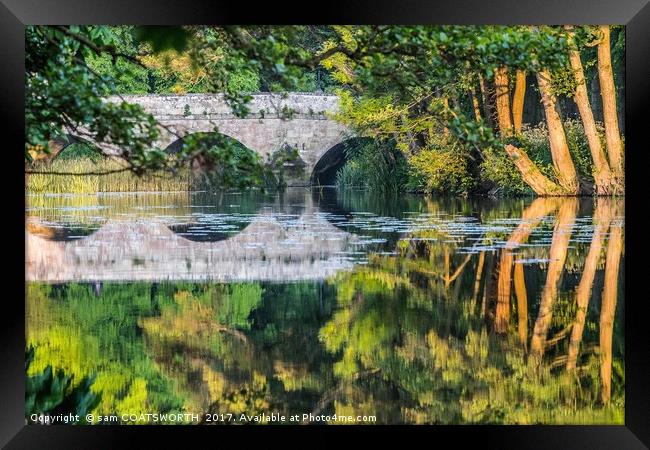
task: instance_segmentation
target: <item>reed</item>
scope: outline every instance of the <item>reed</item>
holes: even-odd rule
[[[74,173],[78,173],[81,175],[29,174],[26,178],[26,189],[28,193],[86,193],[109,192],[160,191],[177,191],[190,190],[196,182],[191,175],[189,169],[175,176],[167,173],[157,173],[139,176],[127,171],[111,173],[103,175],[84,175],[88,172],[101,172],[119,169],[122,167],[118,161],[110,160],[94,161],[88,158],[55,160],[49,167],[41,169],[44,171]]]

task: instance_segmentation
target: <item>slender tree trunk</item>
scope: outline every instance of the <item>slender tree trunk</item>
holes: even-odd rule
[[[513,126],[511,112],[510,99],[509,82],[508,71],[506,67],[501,67],[496,69],[494,78],[495,82],[496,103],[499,131],[502,136],[508,136],[512,134]]]
[[[576,83],[575,101],[579,111],[589,146],[594,165],[593,170],[593,174],[596,185],[596,193],[599,195],[606,195],[618,192],[604,149],[601,144],[589,98],[584,74],[584,70],[581,61],[580,54],[577,48],[573,48],[569,53],[571,66],[575,77]],[[574,34],[570,31],[570,37]]]
[[[622,251],[622,227],[618,226],[612,226],[607,249],[607,254],[605,272],[605,281],[602,296],[602,300],[599,329],[600,327],[600,342],[601,364],[600,370],[601,380],[601,399],[604,404],[608,404],[611,398],[611,384],[612,350],[613,328],[617,298],[619,268],[620,258]]]
[[[577,195],[579,192],[579,185],[575,168],[569,150],[561,118],[557,109],[557,101],[555,96],[552,91],[550,83],[551,82],[550,73],[546,70],[542,70],[537,75],[538,84],[545,112],[549,135],[549,140],[553,163],[559,184],[565,191],[566,195]]]
[[[479,73],[479,84],[482,101],[483,105],[483,109],[484,115],[488,123],[492,128],[494,125],[492,115],[490,111],[490,105],[488,91],[485,81]]]
[[[546,339],[551,321],[553,307],[557,297],[558,284],[563,270],[571,234],[571,229],[575,220],[578,204],[577,199],[564,199],[557,216],[550,251],[548,269],[537,318],[534,327],[530,345],[531,355],[535,361],[540,362],[544,354]]]
[[[603,25],[599,27],[602,34],[602,38],[597,47],[598,59],[598,72],[603,108],[603,116],[605,127],[607,150],[610,166],[616,177],[623,178],[623,154],[622,143],[619,128],[616,103],[616,94],[611,60],[610,37],[609,25]]]
[[[601,253],[604,236],[608,230],[612,215],[612,206],[609,199],[600,198],[596,206],[596,210],[594,216],[594,232],[588,254],[585,260],[585,264],[580,282],[576,290],[576,303],[577,307],[576,316],[571,332],[570,336],[566,369],[570,371],[576,369],[577,359],[580,348],[587,313],[588,305],[592,292],[592,287]]]
[[[474,88],[472,88],[470,92],[470,93],[472,104],[474,115],[476,121],[479,122],[481,121],[481,115],[479,103]]]
[[[518,133],[521,132],[523,120],[523,116],[524,102],[526,90],[526,73],[522,70],[516,70],[516,81],[512,104],[512,111],[514,131]]]
[[[522,263],[515,263],[514,278],[514,284],[517,301],[518,325],[518,333],[520,341],[524,347],[524,350],[527,351],[527,346],[528,308],[527,291],[526,289],[524,273],[524,268]]]

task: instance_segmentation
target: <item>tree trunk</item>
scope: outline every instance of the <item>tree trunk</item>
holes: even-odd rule
[[[565,195],[566,193],[564,189],[556,183],[549,179],[543,174],[532,160],[528,156],[523,149],[520,149],[508,143],[504,148],[507,154],[514,163],[521,174],[523,179],[534,191],[537,195],[544,196]]]
[[[501,67],[496,69],[494,78],[495,82],[496,103],[498,124],[501,136],[508,136],[512,134],[513,128],[511,113],[510,101],[509,80],[507,68]]]
[[[573,48],[569,53],[571,66],[575,77],[576,83],[575,101],[579,111],[589,146],[594,165],[593,170],[593,174],[596,185],[596,194],[601,195],[616,194],[618,190],[598,134],[594,117],[593,111],[590,104],[583,68],[581,61],[580,54],[577,48]],[[569,32],[571,37],[574,34]]]
[[[488,92],[487,87],[485,81],[481,75],[479,75],[479,84],[482,100],[483,105],[484,115],[490,127],[494,127],[493,118],[490,109],[490,105]]]
[[[612,226],[608,245],[605,272],[605,279],[602,297],[600,320],[600,342],[601,364],[600,370],[601,380],[601,399],[604,404],[608,404],[611,398],[611,380],[613,328],[617,298],[619,268],[620,258],[622,250],[622,226]]]
[[[479,103],[474,89],[473,87],[470,92],[470,93],[472,104],[474,115],[476,121],[479,122],[481,121],[481,115]]]
[[[537,363],[541,362],[544,353],[547,334],[551,322],[553,307],[557,297],[558,284],[563,270],[571,234],[571,229],[575,220],[578,204],[577,199],[564,199],[557,216],[550,249],[548,269],[537,318],[534,327],[530,345],[531,355]]]
[[[575,168],[569,150],[561,118],[557,109],[557,101],[555,96],[552,91],[550,83],[551,82],[550,73],[546,70],[542,70],[537,75],[538,84],[545,112],[549,135],[549,140],[553,163],[559,184],[565,191],[569,195],[577,195],[579,192],[579,185]]]
[[[597,47],[598,59],[598,72],[603,108],[603,116],[605,127],[607,150],[611,169],[617,177],[623,179],[623,152],[621,139],[618,122],[616,102],[616,96],[611,59],[610,40],[610,31],[608,25],[603,25],[599,27],[602,34],[602,38]]]
[[[596,208],[594,216],[594,231],[589,251],[585,260],[585,264],[580,282],[576,290],[576,303],[577,307],[576,316],[571,332],[570,336],[566,369],[570,371],[576,369],[577,358],[579,351],[586,319],[588,305],[592,292],[592,287],[601,253],[603,239],[608,230],[612,215],[612,206],[608,199],[599,199]]]
[[[523,120],[523,116],[524,102],[526,90],[526,73],[522,70],[516,70],[516,81],[512,104],[512,111],[514,131],[517,133],[521,132]]]

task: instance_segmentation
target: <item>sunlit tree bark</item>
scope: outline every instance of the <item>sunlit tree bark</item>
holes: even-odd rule
[[[570,50],[569,57],[576,84],[576,90],[574,98],[580,114],[592,157],[593,163],[593,174],[596,187],[596,193],[599,195],[605,195],[614,193],[618,193],[619,189],[611,171],[607,158],[599,137],[592,109],[590,103],[582,64],[579,51],[575,47]],[[572,27],[569,27],[569,36],[573,37]]]
[[[499,131],[502,136],[508,136],[512,134],[513,126],[511,112],[510,99],[509,82],[508,71],[506,67],[496,68],[494,77],[495,83],[496,103]]]
[[[612,225],[608,244],[605,271],[605,278],[602,296],[602,300],[599,329],[600,327],[600,345],[601,365],[600,369],[601,383],[601,399],[604,404],[610,403],[611,395],[612,351],[613,328],[617,298],[619,267],[623,244],[622,235],[622,226]]]
[[[552,159],[559,185],[561,186],[567,195],[575,195],[579,193],[579,185],[576,170],[568,146],[561,118],[558,109],[557,100],[555,95],[552,91],[550,73],[546,70],[541,70],[537,75],[538,84],[541,96],[547,122]]]
[[[612,214],[612,206],[610,200],[601,198],[598,201],[594,215],[594,231],[589,251],[585,261],[581,279],[576,291],[576,304],[577,308],[575,321],[572,327],[569,343],[568,354],[566,366],[567,371],[576,369],[577,360],[584,329],[589,301],[592,294],[592,287],[601,253],[603,240],[608,230]]]
[[[481,113],[478,99],[477,98],[474,88],[470,91],[470,93],[472,104],[474,115],[476,121],[479,122],[481,121]]]
[[[504,147],[507,154],[513,162],[521,174],[523,179],[533,190],[537,194],[541,196],[564,195],[564,189],[556,183],[551,180],[542,173],[536,165],[528,156],[524,150],[509,144]]]
[[[616,94],[611,60],[610,37],[610,30],[608,25],[603,25],[599,27],[602,35],[597,47],[598,59],[598,73],[601,92],[607,149],[611,168],[617,177],[623,177],[623,154],[622,143],[619,129],[616,102]]]
[[[522,70],[516,70],[516,77],[515,88],[513,96],[512,105],[513,126],[516,133],[521,132],[523,120],[523,116],[524,102],[526,90],[526,73]]]
[[[542,359],[544,352],[547,335],[552,316],[552,312],[557,296],[558,285],[564,266],[571,234],[571,229],[575,221],[578,204],[577,199],[564,199],[558,213],[555,223],[549,257],[549,261],[545,285],[543,289],[537,318],[534,327],[530,347],[530,354],[538,363]]]

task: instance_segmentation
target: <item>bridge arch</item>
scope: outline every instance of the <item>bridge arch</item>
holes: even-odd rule
[[[175,154],[181,151],[186,142],[192,140],[203,143],[204,142],[208,145],[233,145],[236,147],[254,152],[256,151],[250,148],[240,141],[239,139],[221,131],[209,130],[205,131],[193,131],[171,141],[163,150],[168,154]]]
[[[310,184],[324,186],[336,184],[336,177],[338,172],[348,161],[350,156],[360,149],[360,147],[370,141],[370,138],[353,137],[349,137],[332,146],[322,154],[315,164],[310,177]]]
[[[87,156],[103,157],[104,156],[100,148],[90,140],[81,137],[73,134],[64,134],[50,140],[48,144],[49,153],[42,152],[30,154],[35,161],[52,161],[62,156],[75,144],[81,144],[92,150]]]

